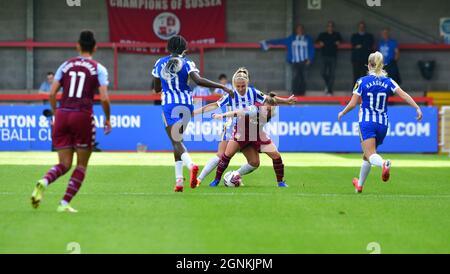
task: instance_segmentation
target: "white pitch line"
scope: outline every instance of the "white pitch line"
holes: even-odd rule
[[[239,192],[225,193],[210,193],[212,192],[204,193],[199,192],[193,193],[181,193],[179,194],[171,192],[164,193],[148,192],[120,192],[116,193],[80,193],[77,195],[86,196],[172,196],[177,195],[200,196],[271,196],[280,194],[280,196],[287,196],[310,197],[350,197],[373,198],[407,198],[437,199],[441,198],[446,199],[450,199],[450,194],[433,194],[429,195],[421,194],[360,194],[348,193],[349,194],[336,193],[272,193],[244,192],[240,193]],[[26,194],[21,193],[5,192],[0,192],[0,196],[12,196],[16,195],[21,196]],[[47,195],[61,195],[56,193],[47,193]]]
[[[180,195],[201,196],[271,196],[279,194],[281,195],[307,197],[339,197],[358,196],[354,193],[343,194],[333,193],[281,193],[283,192],[275,193],[241,192],[243,193],[236,192],[228,193],[213,193],[210,192],[206,193],[184,193]],[[379,198],[377,197],[386,198],[450,198],[450,194],[448,195],[442,194],[444,195],[420,195],[398,194],[400,195],[392,194],[364,194],[359,196]],[[113,195],[122,196],[172,196],[177,194],[175,193],[147,193],[143,192],[133,193],[126,192],[122,193],[113,193]],[[91,193],[85,193],[85,195],[98,195]],[[106,193],[102,195],[111,195]]]

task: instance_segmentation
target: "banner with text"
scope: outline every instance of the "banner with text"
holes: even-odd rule
[[[278,116],[274,117],[264,128],[281,151],[302,152],[361,152],[357,116],[357,110],[352,111],[341,122],[337,122],[337,113],[343,108],[339,106],[307,106],[303,107],[280,107]],[[113,129],[111,135],[105,136],[101,129],[104,119],[100,105],[94,107],[98,147],[104,150],[115,151],[131,151],[135,150],[166,151],[172,150],[171,143],[167,137],[161,115],[161,107],[157,106],[127,105],[112,106],[111,122]],[[0,151],[51,150],[51,120],[41,114],[50,106],[0,106]],[[390,126],[389,131],[384,143],[378,150],[382,152],[431,153],[438,151],[438,110],[434,107],[423,107],[424,119],[421,123],[415,120],[415,110],[409,107],[395,106],[389,108]],[[189,124],[185,133],[185,143],[190,151],[216,151],[222,134],[223,124],[222,120],[212,120],[210,113],[204,117],[196,116]]]
[[[166,50],[161,48],[149,49],[132,47],[133,44],[138,43],[151,42],[149,43],[164,42],[178,34],[184,36],[188,42],[212,44],[219,42],[225,42],[225,0],[110,0],[106,0],[108,12],[110,40],[112,42],[129,43],[131,48],[120,49],[124,51],[139,53],[160,54],[165,54]]]

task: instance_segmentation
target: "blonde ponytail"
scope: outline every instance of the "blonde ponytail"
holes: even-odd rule
[[[235,83],[238,80],[244,80],[247,84],[248,86],[249,80],[249,73],[247,69],[243,67],[241,67],[235,72],[232,78],[232,82],[233,88],[235,88],[236,90]]]
[[[369,71],[369,75],[373,75],[379,77],[385,77],[387,76],[387,72],[383,69],[384,67],[384,59],[382,54],[378,51],[377,52],[370,54],[369,58],[368,59]]]

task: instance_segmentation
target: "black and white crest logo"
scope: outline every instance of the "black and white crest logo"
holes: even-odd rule
[[[177,57],[174,57],[169,60],[167,64],[165,64],[162,70],[162,76],[165,80],[169,81],[176,77],[178,72],[182,69],[183,63],[182,59]]]

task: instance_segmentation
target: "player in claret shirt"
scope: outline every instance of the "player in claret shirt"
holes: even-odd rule
[[[410,105],[416,109],[418,122],[422,119],[422,113],[420,108],[408,94],[400,88],[398,84],[393,79],[389,78],[383,68],[383,55],[379,52],[375,52],[368,57],[368,67],[369,71],[368,75],[358,79],[354,87],[352,99],[342,112],[338,114],[339,121],[347,113],[355,107],[361,98],[361,105],[359,115],[359,125],[362,149],[363,149],[363,162],[360,173],[360,178],[353,178],[353,184],[357,193],[361,193],[363,189],[364,183],[370,171],[372,165],[382,167],[382,180],[387,182],[390,176],[391,160],[384,160],[377,152],[377,147],[382,144],[386,136],[388,129],[388,124],[387,105],[389,97],[397,94]]]
[[[50,92],[50,102],[55,118],[52,135],[53,147],[58,151],[59,163],[50,169],[43,178],[38,181],[31,197],[32,207],[38,208],[42,200],[45,189],[57,179],[65,174],[71,169],[74,153],[78,154],[76,167],[71,176],[66,192],[57,209],[58,212],[78,212],[69,205],[79,190],[85,177],[89,159],[95,142],[95,123],[93,115],[93,104],[95,92],[99,90],[101,102],[105,116],[104,133],[108,134],[111,130],[110,119],[110,104],[107,91],[108,81],[108,74],[106,68],[91,58],[96,49],[96,41],[92,31],[86,30],[81,32],[77,46],[79,56],[69,59],[62,64],[57,71]],[[57,108],[56,95],[61,86],[63,88],[62,97]]]

